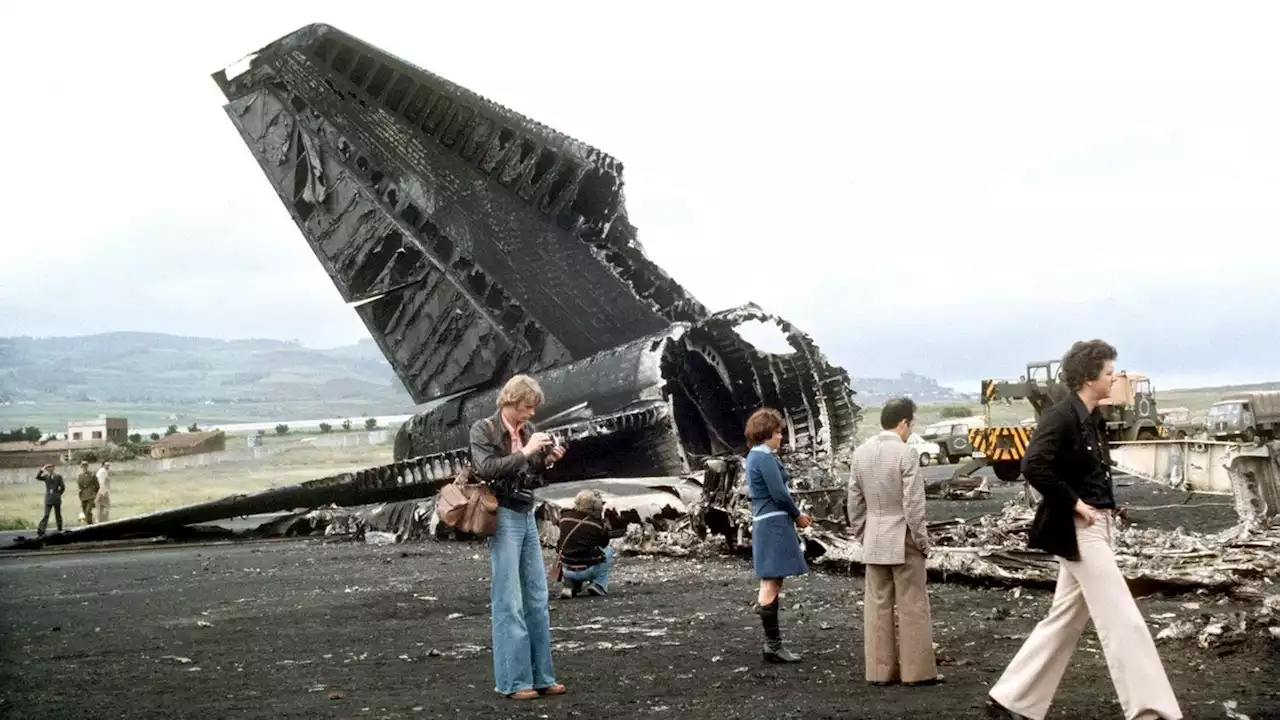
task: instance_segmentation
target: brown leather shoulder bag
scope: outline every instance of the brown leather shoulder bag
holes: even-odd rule
[[[491,488],[483,481],[476,480],[469,465],[459,473],[454,481],[441,489],[436,502],[436,514],[440,521],[456,531],[482,537],[488,537],[496,534],[498,519],[498,500]],[[494,429],[490,422],[491,433]]]

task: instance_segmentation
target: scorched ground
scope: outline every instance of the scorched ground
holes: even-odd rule
[[[760,659],[761,630],[749,606],[754,593],[749,563],[740,559],[622,558],[613,597],[552,601],[553,638],[558,676],[571,690],[565,697],[516,704],[493,693],[488,646],[488,556],[481,545],[436,543],[382,547],[314,540],[155,548],[99,553],[37,554],[0,560],[2,715],[17,718],[187,718],[645,717],[730,718],[794,717],[979,718],[985,692],[1047,607],[1049,592],[931,584],[936,641],[947,684],[927,689],[871,688],[862,683],[861,578],[818,571],[787,585],[783,637],[807,656],[799,666],[765,666]],[[1223,718],[1225,700],[1253,718],[1280,717],[1280,688],[1275,641],[1253,628],[1238,640],[1201,649],[1194,638],[1160,642],[1170,676],[1188,718]],[[1089,629],[1063,684],[1052,718],[1120,718],[1096,638]],[[1139,600],[1155,631],[1176,620],[1257,609],[1257,604],[1186,596]]]

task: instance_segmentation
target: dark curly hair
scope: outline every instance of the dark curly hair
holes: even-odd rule
[[[1061,360],[1063,379],[1072,392],[1078,391],[1082,386],[1100,375],[1107,361],[1115,361],[1118,356],[1116,348],[1100,338],[1086,341],[1076,341],[1068,350]]]

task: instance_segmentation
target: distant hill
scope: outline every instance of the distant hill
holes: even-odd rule
[[[0,406],[7,406],[13,416],[17,406],[72,406],[74,414],[95,413],[89,406],[97,406],[105,413],[115,407],[168,407],[177,412],[203,406],[202,416],[210,415],[209,407],[239,406],[240,411],[226,416],[257,415],[260,407],[288,409],[300,403],[317,410],[326,404],[357,402],[370,408],[405,409],[413,404],[372,339],[333,349],[306,348],[295,342],[266,339],[224,340],[156,333],[116,332],[86,336],[41,338],[23,337],[0,338]],[[922,403],[960,402],[967,398],[927,377],[906,371],[896,378],[854,378],[854,386],[860,403],[870,406],[904,394]]]
[[[182,406],[197,404],[324,402],[359,399],[372,405],[406,406],[413,404],[372,339],[329,350],[307,348],[293,342],[260,339],[224,340],[151,333],[120,332],[85,336],[41,338],[21,337],[0,338],[0,403],[41,405],[48,403],[144,404]]]
[[[909,372],[904,372],[897,378],[854,378],[853,383],[859,403],[865,406],[881,404],[894,397],[910,397],[919,404],[930,404],[954,402],[963,402],[970,399],[950,388],[940,385],[935,379]]]
[[[1250,384],[1180,388],[1171,389],[1169,393],[1206,393],[1223,394],[1237,392],[1280,390],[1280,382],[1262,382]]]

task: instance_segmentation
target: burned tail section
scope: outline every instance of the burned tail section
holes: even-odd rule
[[[687,471],[698,466],[697,458],[742,452],[742,422],[761,403],[784,411],[793,448],[821,456],[848,449],[855,435],[858,410],[846,372],[827,363],[808,336],[752,305],[713,315],[643,254],[625,209],[621,163],[610,156],[330,26],[310,24],[213,76],[228,99],[226,111],[336,286],[356,309],[417,403],[455,396],[407,425],[396,444],[399,459],[464,449],[468,424],[492,411],[497,386],[514,372],[532,372],[547,385],[550,416],[563,407],[586,403],[596,418],[612,418],[636,433],[638,422],[663,424],[632,458],[614,449],[586,468],[567,461],[565,473]],[[740,338],[734,328],[748,319],[778,324],[794,350],[777,356],[761,352]]]
[[[327,25],[310,25],[280,39],[213,77],[227,98],[226,112],[345,300],[357,305],[357,311],[416,402],[492,384],[513,373],[563,365],[658,331],[672,323],[703,320],[707,310],[641,252],[625,210],[621,162]]]

